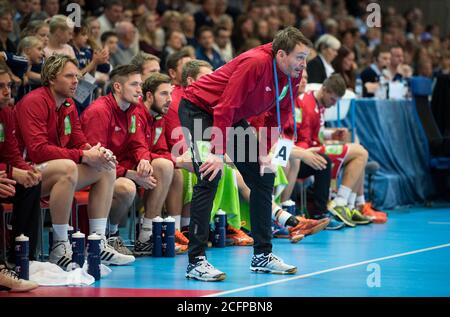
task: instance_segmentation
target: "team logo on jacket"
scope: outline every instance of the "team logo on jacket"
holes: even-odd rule
[[[71,126],[70,117],[71,116],[67,115],[64,120],[64,135],[70,135],[71,133]]]
[[[115,130],[114,128],[115,132],[118,132],[122,129],[118,126],[115,126]]]
[[[268,86],[266,86],[265,89],[266,92],[271,92],[272,91],[270,87]]]
[[[155,130],[155,135],[153,143],[153,145],[155,145],[159,139],[162,133],[162,127],[157,127]]]
[[[136,131],[136,117],[137,116],[133,115],[131,117],[131,122],[129,130],[130,133],[135,133]]]
[[[2,123],[0,123],[0,142],[4,142],[5,140],[5,135],[4,128]]]

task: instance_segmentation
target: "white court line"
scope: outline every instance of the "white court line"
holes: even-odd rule
[[[346,265],[328,269],[324,270],[283,279],[260,284],[253,285],[221,292],[213,294],[202,296],[205,297],[213,297],[231,294],[257,288],[278,284],[309,277],[318,275],[330,272],[341,270],[358,266],[374,262],[377,262],[400,257],[443,248],[450,247],[450,243],[445,244],[427,248],[417,250],[398,254],[364,261]],[[256,274],[263,274],[261,273],[253,273]]]
[[[450,222],[428,222],[428,224],[437,224],[450,225]]]

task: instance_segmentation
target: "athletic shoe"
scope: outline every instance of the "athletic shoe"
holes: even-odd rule
[[[181,244],[177,242],[175,242],[175,253],[178,254],[183,254],[187,252],[188,250],[188,245]]]
[[[278,238],[288,238],[291,236],[287,227],[283,227],[279,222],[275,221],[273,221],[272,229],[272,233],[273,237]]]
[[[293,230],[297,230],[302,234],[306,236],[315,234],[323,230],[328,225],[329,221],[329,219],[325,218],[319,220],[309,219],[304,218],[306,217],[297,216],[296,218],[299,222],[299,224],[291,229]]]
[[[357,225],[351,220],[352,216],[352,214],[348,207],[342,206],[336,206],[335,202],[331,200],[328,204],[328,210],[341,221],[345,223],[345,224],[350,227],[354,227]]]
[[[103,264],[108,265],[126,265],[134,262],[135,261],[135,257],[131,255],[125,255],[120,253],[112,247],[113,246],[108,245],[106,237],[106,236],[101,235],[100,248],[100,258]]]
[[[72,261],[72,254],[73,254],[71,245],[69,241],[68,240],[66,241],[54,241],[53,244],[52,248],[49,255],[49,262],[57,265],[63,269],[63,270],[67,270],[67,269],[69,265]]]
[[[175,230],[175,242],[181,245],[188,245],[189,243],[189,239],[179,230]]]
[[[324,218],[328,218],[329,220],[329,222],[325,229],[326,230],[338,230],[346,226],[345,225],[343,222],[337,220],[336,217],[329,212],[327,212],[327,213],[315,215],[314,218],[315,220],[319,220]]]
[[[241,230],[228,225],[227,230],[226,236],[227,240],[231,240],[232,244],[232,245],[239,246],[250,246],[254,244],[254,239],[249,236]]]
[[[374,208],[373,208],[371,203],[367,202],[362,206],[361,211],[363,215],[371,219],[373,223],[380,224],[386,223],[387,221],[387,214],[384,212],[379,211]]]
[[[132,256],[133,254],[125,245],[120,235],[113,235],[115,236],[110,236],[107,241],[108,245],[110,246],[120,253],[124,255]]]
[[[195,263],[189,263],[186,272],[186,278],[191,279],[195,279],[197,280],[210,282],[215,281],[220,281],[225,280],[226,274],[218,270],[212,265],[207,261],[205,256],[197,256],[198,261]]]
[[[363,215],[362,215],[360,211],[356,209],[352,209],[354,210],[351,210],[352,216],[352,220],[355,224],[360,225],[366,225],[372,222],[370,218]]]
[[[35,282],[29,280],[19,279],[15,271],[9,269],[3,265],[0,265],[0,290],[4,290],[12,292],[26,292],[34,289],[40,286]]]
[[[294,266],[286,264],[281,259],[277,257],[272,253],[266,254],[262,253],[257,255],[253,255],[252,261],[251,263],[250,270],[254,272],[270,273],[279,274],[293,274],[297,272],[297,268]]]
[[[145,242],[141,242],[138,238],[135,242],[134,248],[133,252],[134,256],[151,256],[152,254],[153,245],[152,236],[150,236],[150,239]]]
[[[302,234],[300,230],[295,230],[295,227],[291,228],[289,228],[289,239],[291,243],[297,243],[301,241],[301,240],[306,236]]]

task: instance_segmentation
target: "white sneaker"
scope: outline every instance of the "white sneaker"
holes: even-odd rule
[[[189,279],[189,278],[203,281],[220,281],[225,280],[226,274],[218,270],[207,261],[205,256],[198,256],[199,261],[195,263],[189,263],[187,269],[185,277]]]
[[[35,282],[27,280],[19,279],[17,275],[14,271],[9,269],[3,265],[0,265],[0,291],[5,290],[12,292],[26,292],[34,289],[40,286]]]
[[[293,274],[297,272],[297,267],[290,265],[284,263],[283,260],[277,257],[272,253],[265,255],[263,252],[262,254],[254,255],[252,259],[250,270],[256,272],[268,273],[281,274]]]
[[[131,255],[126,255],[122,254],[117,251],[107,243],[107,240],[105,236],[101,236],[100,249],[100,257],[103,264],[108,265],[124,265],[132,263],[135,261],[135,257]]]
[[[49,262],[56,264],[64,270],[68,270],[67,269],[69,265],[72,261],[72,248],[70,243],[67,239],[67,241],[54,241],[52,249],[49,255]]]

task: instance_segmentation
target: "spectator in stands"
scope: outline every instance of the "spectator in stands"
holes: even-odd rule
[[[386,76],[386,71],[390,64],[391,55],[390,46],[380,45],[376,47],[373,53],[373,63],[362,71],[360,75],[361,79],[363,83],[363,97],[374,97],[374,92],[378,89],[379,85],[380,77],[384,76],[386,80],[390,80]]]
[[[17,100],[20,100],[24,95],[32,90],[37,88],[41,86],[41,77],[40,73],[42,66],[44,55],[44,44],[38,37],[34,36],[27,36],[21,40],[18,46],[18,54],[24,56],[28,60],[28,64],[27,71],[23,75],[23,80],[22,84],[19,88]]]
[[[94,144],[99,143],[103,146],[109,148],[116,155],[118,163],[116,170],[116,179],[114,183],[114,191],[110,214],[109,238],[108,243],[117,251],[124,255],[131,256],[131,251],[125,247],[118,231],[118,226],[121,220],[127,213],[136,196],[136,184],[146,189],[150,189],[156,187],[156,180],[152,175],[153,171],[148,154],[146,143],[144,138],[134,140],[132,152],[130,140],[133,134],[140,128],[138,120],[139,114],[138,102],[142,92],[141,88],[142,82],[139,68],[134,65],[120,65],[110,73],[112,91],[107,95],[96,99],[83,113],[81,117],[82,127],[88,141]],[[133,150],[144,152],[147,156],[133,156]]]
[[[39,20],[35,20],[29,22],[26,28],[22,30],[21,34],[21,38],[23,38],[27,36],[36,36],[40,38],[45,48],[48,44],[49,40],[49,25],[47,22]]]
[[[390,50],[391,56],[390,63],[388,67],[389,74],[390,80],[395,81],[410,78],[413,74],[412,68],[404,63],[404,55],[403,48],[398,45],[393,45]]]
[[[196,28],[196,34],[200,28],[200,27],[205,26],[213,27],[217,21],[218,17],[216,14],[216,0],[202,0],[201,3],[201,10],[196,12],[194,15]]]
[[[14,11],[8,4],[4,3],[0,5],[0,51],[4,51],[9,52],[15,54],[17,49],[15,43],[8,38],[8,36],[13,30],[13,17]]]
[[[89,38],[88,42],[92,49],[97,49],[102,47],[101,42],[101,35],[102,35],[100,27],[100,22],[99,22],[97,17],[87,17],[85,21],[85,25],[87,26],[88,34],[88,38]]]
[[[197,45],[197,40],[195,34],[196,27],[195,20],[193,15],[188,13],[184,13],[181,17],[181,28],[183,32],[186,39],[187,44],[191,46],[196,47]]]
[[[138,46],[136,42],[137,31],[134,25],[126,20],[121,22],[117,23],[115,31],[119,39],[118,48],[117,52],[112,55],[110,60],[111,64],[115,67],[119,65],[124,65],[129,64],[134,55],[136,55],[138,51]]]
[[[341,75],[345,81],[347,89],[350,89],[354,91],[355,87],[356,73],[357,65],[355,61],[355,54],[349,49],[345,46],[340,46],[342,47],[338,50],[338,54],[334,60],[333,59],[332,65],[336,73]]]
[[[218,52],[214,48],[214,36],[213,29],[209,27],[205,26],[206,27],[201,27],[198,31],[198,41],[199,45],[196,51],[196,58],[200,60],[204,60],[211,64],[215,70],[225,64],[224,60],[222,58]]]
[[[122,255],[107,245],[105,233],[108,214],[111,205],[115,175],[116,161],[110,150],[103,148],[99,144],[92,146],[88,143],[82,131],[75,106],[72,99],[75,93],[78,82],[78,69],[76,60],[66,55],[53,55],[46,59],[41,75],[43,86],[27,94],[16,106],[17,136],[31,162],[38,164],[46,163],[46,168],[42,172],[42,197],[50,196],[49,202],[53,231],[53,246],[50,252],[49,261],[66,269],[72,260],[72,248],[68,238],[68,225],[75,191],[90,186],[88,210],[90,234],[95,232],[101,236],[101,259],[104,264],[110,264],[121,265],[133,262],[135,258]]]
[[[153,13],[148,12],[143,15],[138,21],[139,39],[139,46],[142,51],[149,54],[160,56],[164,43],[164,33],[162,29],[157,26],[157,16]]]
[[[159,73],[160,71],[160,60],[157,56],[141,52],[136,55],[133,58],[130,63],[131,64],[136,66],[139,67],[140,72],[142,80],[146,80],[151,73]]]
[[[46,17],[50,17],[50,18],[58,14],[60,9],[60,5],[58,0],[41,0],[43,12],[48,16]]]
[[[307,70],[309,78],[308,79],[310,83],[322,83],[327,78],[331,76],[335,71],[331,63],[337,55],[341,44],[338,39],[333,36],[328,34],[324,34],[316,41],[315,45],[318,55],[312,60],[308,63]]]
[[[75,58],[75,54],[73,48],[68,44],[71,40],[73,36],[73,25],[69,25],[67,22],[67,17],[63,15],[56,15],[51,18],[49,25],[50,32],[49,41],[48,45],[44,49],[45,57],[47,58],[54,54],[60,54],[67,55],[71,57]]]
[[[234,51],[231,42],[231,32],[226,28],[222,26],[223,27],[217,27],[215,30],[215,42],[213,46],[214,49],[218,52],[225,63],[230,61],[234,56]]]
[[[254,22],[249,16],[244,14],[238,17],[234,25],[232,36],[232,44],[235,50],[239,51],[244,44],[247,39],[254,37]]]
[[[15,135],[15,122],[13,110],[10,106],[12,81],[8,70],[4,65],[0,65],[0,203],[13,203],[11,243],[8,261],[13,264],[15,263],[14,239],[21,234],[23,234],[29,237],[29,254],[30,260],[35,260],[38,243],[41,185],[41,173],[37,167],[33,167],[25,162],[20,152],[18,144]]]
[[[161,64],[163,68],[164,71],[165,69],[165,64],[167,60],[167,57],[173,53],[181,50],[185,44],[183,41],[184,40],[184,36],[182,32],[174,30],[174,31],[169,32],[166,37],[166,44],[163,50],[161,61]]]
[[[124,8],[121,0],[106,0],[104,4],[104,13],[97,19],[100,24],[100,34],[104,33],[104,32],[113,30],[118,22],[121,21],[123,10]]]

